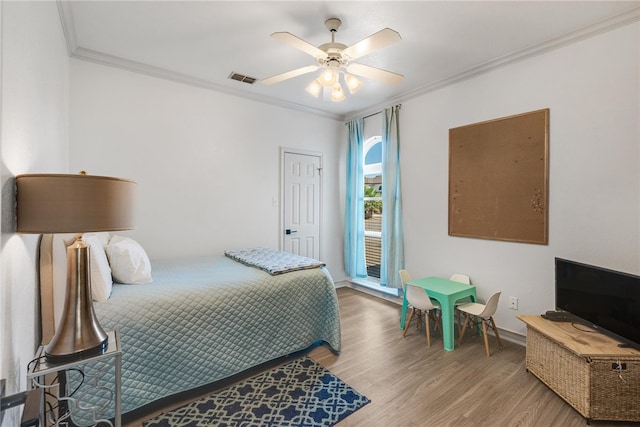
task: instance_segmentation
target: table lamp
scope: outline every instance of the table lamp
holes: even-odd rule
[[[90,248],[82,239],[82,233],[133,229],[133,197],[135,182],[118,178],[87,175],[84,171],[77,175],[67,174],[26,174],[16,176],[17,216],[17,231],[23,233],[51,234],[56,233],[76,233],[76,240],[67,249],[67,284],[64,308],[54,336],[44,350],[48,361],[56,363],[71,361],[102,353],[106,350],[109,338],[98,322],[92,303],[89,254]]]

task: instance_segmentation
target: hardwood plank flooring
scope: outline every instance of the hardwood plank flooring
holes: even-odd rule
[[[482,338],[471,334],[465,335],[462,345],[451,352],[443,351],[440,332],[432,333],[432,346],[427,348],[423,330],[417,330],[413,324],[405,338],[399,328],[400,305],[348,288],[339,288],[338,293],[341,313],[342,333],[342,351],[338,356],[321,346],[310,351],[309,355],[347,383],[373,401],[340,422],[338,427],[361,426],[386,427],[435,426],[475,426],[570,427],[587,425],[585,419],[551,390],[525,369],[525,347],[503,340],[504,348],[499,350],[494,337],[490,337],[491,357],[486,358]],[[598,427],[637,425],[630,423],[617,423],[592,421],[591,425]],[[124,427],[141,427],[142,419],[128,421]],[[184,403],[176,402],[175,407]]]

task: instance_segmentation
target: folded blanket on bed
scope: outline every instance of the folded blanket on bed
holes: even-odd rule
[[[277,275],[293,271],[309,269],[322,267],[326,264],[314,259],[286,252],[278,251],[272,249],[259,247],[225,251],[225,255],[230,258],[249,266],[260,269],[272,275]]]

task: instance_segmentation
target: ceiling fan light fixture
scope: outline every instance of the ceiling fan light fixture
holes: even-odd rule
[[[316,98],[318,97],[322,89],[322,85],[318,79],[317,79],[313,81],[306,87],[306,91]]]
[[[332,92],[331,99],[334,102],[338,102],[343,101],[346,97],[343,90],[341,85],[338,82],[334,84]]]
[[[344,74],[345,81],[349,90],[350,94],[355,94],[362,86],[362,82],[354,76],[350,74],[346,73]]]
[[[337,69],[328,67],[323,70],[319,80],[322,85],[326,87],[333,87],[336,82],[337,82],[338,78],[338,73]]]
[[[316,46],[288,32],[274,32],[271,36],[315,58],[315,64],[289,71],[261,80],[262,84],[269,85],[322,69],[318,76],[305,88],[313,97],[318,97],[322,91],[325,100],[331,88],[331,101],[338,102],[346,99],[345,92],[340,83],[340,75],[343,75],[344,82],[347,86],[350,94],[355,94],[362,86],[362,82],[355,75],[391,84],[396,84],[401,82],[404,76],[378,68],[358,63],[353,61],[400,41],[401,37],[399,33],[389,28],[385,28],[350,46],[335,41],[335,34],[342,24],[339,18],[331,18],[325,21],[325,25],[331,34],[331,42]]]

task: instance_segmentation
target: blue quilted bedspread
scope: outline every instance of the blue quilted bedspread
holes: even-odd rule
[[[333,281],[325,268],[301,270],[274,276],[255,268],[248,267],[224,256],[152,262],[153,283],[146,285],[115,285],[109,301],[94,303],[97,316],[105,330],[120,329],[122,348],[122,411],[126,413],[162,398],[225,378],[257,365],[306,348],[317,342],[322,342],[336,352],[340,352],[341,336],[338,303]]]
[[[248,249],[230,250],[225,251],[226,256],[242,263],[246,265],[258,268],[272,275],[276,275],[299,270],[318,268],[325,265],[324,263],[314,259],[282,251],[278,251],[268,248],[246,248]]]

